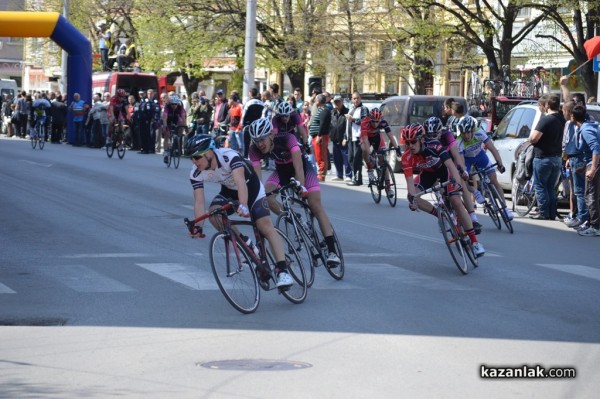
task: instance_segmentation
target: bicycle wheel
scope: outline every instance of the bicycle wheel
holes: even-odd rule
[[[38,132],[39,148],[41,150],[43,150],[45,143],[45,130],[43,125],[40,125],[39,128]]]
[[[106,142],[105,145],[105,147],[108,158],[112,158],[114,151],[114,146],[111,137],[109,137]],[[116,135],[113,134],[113,135],[116,139]]]
[[[464,249],[457,231],[457,227],[453,222],[448,210],[438,208],[438,222],[446,245],[451,255],[454,262],[459,270],[463,274],[468,274],[469,270],[467,256]]]
[[[304,266],[293,244],[282,231],[276,228],[276,229],[282,240],[288,272],[294,281],[294,284],[289,289],[280,291],[284,297],[294,304],[302,303],[306,298],[308,286]],[[269,248],[267,251],[267,257],[273,271],[276,265],[275,259]]]
[[[35,129],[31,129],[29,130],[32,149],[35,149],[37,145],[37,137],[38,133],[37,130],[37,126]]]
[[[531,180],[527,180],[527,181],[523,183],[519,182],[516,178],[513,178],[513,182],[511,190],[511,195],[513,204],[511,209],[516,212],[519,216],[523,217],[527,215],[535,205],[537,201],[536,200],[535,193],[533,189]]]
[[[307,233],[300,225],[299,227],[296,220],[286,212],[282,212],[278,217],[276,221],[276,227],[282,231],[287,237],[292,245],[299,255],[308,275],[307,282],[307,286],[310,287],[313,285],[315,276],[315,269],[318,265],[319,259],[322,255],[320,249],[316,248],[310,238],[308,238]]]
[[[386,196],[390,205],[394,208],[397,202],[397,188],[394,174],[392,169],[388,163],[386,162],[384,165],[384,171],[387,170],[389,177],[389,184],[386,188]],[[394,195],[390,197],[390,193],[388,193],[389,188],[390,189]],[[384,180],[384,185],[385,183],[385,178]]]
[[[381,186],[380,182],[382,178],[381,176],[382,172],[380,168],[378,166],[375,170],[376,180],[374,181],[369,181],[369,186],[372,197],[375,203],[380,203],[381,199]]]
[[[126,147],[125,145],[123,133],[121,132],[118,137],[117,143],[117,152],[119,159],[123,159],[124,156],[126,151]]]
[[[496,201],[491,191],[492,187],[491,184],[484,188],[484,195],[486,199],[484,206],[484,212],[487,213],[492,220],[497,229],[501,230],[501,225],[499,213],[500,210]]]
[[[494,185],[490,185],[489,188],[497,208],[497,213],[510,233],[513,234],[514,232],[513,228],[512,223],[505,211],[506,208],[505,203]]]
[[[326,260],[329,255],[329,251],[324,237],[322,232],[314,215],[311,212],[311,223],[310,225],[313,231],[313,237],[316,237],[323,253],[325,262],[325,268],[332,277],[337,280],[341,280],[344,276],[345,266],[342,249],[338,238],[334,228],[331,226],[333,233],[334,241],[334,245],[336,254],[340,260],[340,264],[335,267],[327,267]]]
[[[221,291],[230,304],[239,311],[246,314],[252,313],[257,309],[260,299],[260,292],[257,277],[250,256],[246,254],[241,244],[233,242],[229,234],[223,232],[219,232],[212,237],[210,244],[210,262],[214,277]],[[239,257],[236,254],[234,245],[237,245]]]
[[[176,169],[179,167],[180,161],[180,156],[181,152],[180,147],[180,141],[178,135],[173,138],[172,150],[173,164]]]

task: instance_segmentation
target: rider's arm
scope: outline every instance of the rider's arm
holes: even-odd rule
[[[304,170],[302,157],[302,153],[299,147],[295,147],[296,149],[291,154],[292,159],[292,163],[294,167],[295,174],[294,176],[297,181],[303,186],[305,185],[305,174]]]
[[[386,130],[386,134],[389,140],[390,146],[397,148],[399,148],[398,144],[395,137],[394,136],[391,132],[391,130],[389,131]]]
[[[462,179],[453,161],[450,157],[444,161],[444,165],[447,167],[450,174],[458,184]]]
[[[502,165],[503,166],[501,157],[493,142],[494,141],[490,139],[485,143],[487,148],[489,149],[497,163],[497,167],[501,169]]]
[[[201,216],[205,213],[205,203],[204,188],[197,188],[193,190],[194,200],[194,217],[197,218]],[[205,221],[201,221],[195,225],[202,227]]]
[[[299,123],[298,125],[297,123],[297,128],[303,143],[308,143],[308,133],[303,123]]]
[[[238,194],[238,200],[241,205],[248,207],[248,189],[247,185],[244,171],[244,167],[239,167],[232,170],[232,175],[237,188]]]

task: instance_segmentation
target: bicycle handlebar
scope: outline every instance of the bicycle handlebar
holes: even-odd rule
[[[498,166],[497,162],[493,164],[485,167],[486,168],[480,169],[476,167],[478,166],[475,166],[476,170],[475,171],[470,173],[469,175],[470,177],[473,176],[478,175],[481,173],[485,173],[489,170],[494,168]]]
[[[447,181],[443,183],[439,183],[439,179],[431,188],[425,190],[418,193],[413,196],[416,197],[420,197],[427,194],[440,191],[444,188],[453,183],[449,180],[447,180]]]
[[[292,188],[297,190],[301,188],[302,186],[299,182],[299,181],[292,177],[289,183],[281,187],[275,189],[267,193],[266,192],[266,196],[276,195],[283,191],[288,190],[286,189]]]
[[[195,232],[196,223],[218,214],[225,212],[231,209],[235,208],[239,205],[239,201],[232,201],[224,205],[218,207],[204,214],[199,217],[192,220],[188,219],[189,218],[184,218],[184,222],[188,229],[191,234],[194,234]]]

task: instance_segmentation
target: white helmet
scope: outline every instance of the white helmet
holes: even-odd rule
[[[249,127],[249,131],[250,137],[253,142],[259,142],[264,138],[270,135],[272,130],[272,126],[271,122],[269,118],[261,118],[252,122]]]

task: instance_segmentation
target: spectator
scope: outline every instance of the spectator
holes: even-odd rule
[[[226,120],[229,112],[229,106],[225,98],[223,90],[219,89],[216,94],[214,111],[212,127],[213,127],[213,132],[216,137],[223,134],[227,134]]]
[[[75,133],[75,139],[74,146],[81,146],[85,144],[84,139],[84,123],[86,112],[86,104],[81,98],[79,93],[74,93],[73,100],[69,106],[69,107],[74,125]]]
[[[241,126],[242,112],[242,105],[238,103],[236,95],[232,94],[229,98],[229,130],[228,135],[230,147],[234,150],[238,151],[242,155],[244,152],[244,146],[243,135]]]
[[[108,56],[111,45],[111,32],[107,30],[106,24],[104,22],[99,25],[98,29],[99,29],[97,33],[99,38],[99,49],[101,57],[102,71],[110,71],[108,64]]]
[[[572,110],[575,105],[575,101],[569,100],[562,106],[563,114],[566,120],[563,136],[563,152],[565,160],[565,166],[570,172],[569,176],[570,194],[570,213],[564,220],[567,226],[572,228],[576,228],[587,222],[588,216],[588,212],[585,200],[585,170],[584,155],[577,147],[575,136],[575,131],[576,125],[571,119]]]
[[[294,99],[295,97],[296,102],[296,106],[298,110],[298,112],[301,112],[302,111],[302,107],[304,103],[301,89],[299,88],[295,88],[293,94]]]
[[[576,124],[576,143],[578,149],[582,152],[585,165],[585,176],[586,180],[585,195],[586,204],[589,212],[588,227],[579,231],[578,234],[582,236],[600,236],[600,173],[598,170],[600,167],[600,132],[597,122],[586,121],[586,109],[584,104],[578,104],[572,108],[571,120]]]
[[[16,106],[15,110],[18,116],[17,129],[17,136],[24,139],[27,133],[28,119],[29,112],[27,100],[27,91],[22,91],[16,102]]]
[[[93,104],[88,114],[86,124],[92,123],[92,138],[89,145],[98,148],[103,147],[106,139],[107,129],[105,132],[103,125],[108,127],[107,106],[102,100],[102,93],[95,93],[93,100]]]
[[[193,110],[193,116],[196,122],[197,129],[196,134],[210,134],[209,130],[211,117],[213,112],[213,109],[209,102],[204,95],[200,95],[197,106]]]
[[[347,183],[348,185],[359,186],[363,184],[362,177],[362,153],[360,141],[361,127],[361,123],[362,119],[368,116],[369,112],[368,108],[362,104],[360,93],[354,92],[352,95],[352,106],[346,117],[347,122],[346,135],[349,144],[348,148],[349,160],[353,174],[352,181]]]
[[[252,122],[263,117],[270,117],[271,115],[266,106],[261,100],[259,96],[259,92],[257,88],[251,88],[248,93],[249,99],[244,105],[242,113],[242,127],[244,143],[244,158],[248,158],[248,152],[250,145],[250,137],[247,128]]]
[[[557,215],[557,200],[555,187],[560,175],[562,147],[562,137],[565,123],[565,119],[559,111],[560,101],[558,96],[554,95],[548,97],[546,105],[546,115],[542,116],[529,138],[534,147],[533,173],[534,179],[534,187],[539,207],[539,214],[529,216],[534,219],[549,220],[554,220]]]
[[[328,168],[328,153],[329,133],[331,126],[331,112],[326,105],[326,97],[322,94],[316,95],[316,110],[311,119],[309,127],[309,134],[312,139],[312,143],[316,161],[318,168],[318,178],[321,182],[325,181]]]
[[[283,102],[283,100],[279,94],[279,85],[276,83],[272,83],[269,87],[269,91],[271,95],[271,100],[273,104],[273,110],[275,110],[276,111],[279,104]]]
[[[59,94],[51,103],[50,116],[51,114],[51,143],[59,144],[60,142],[64,140],[64,131],[67,119],[67,106],[63,101],[63,97]]]
[[[341,96],[335,96],[333,100],[334,110],[333,108],[331,119],[331,128],[329,136],[333,147],[333,160],[336,171],[336,176],[332,181],[343,181],[352,182],[352,171],[348,159],[348,149],[346,133],[346,116],[349,110],[344,104]]]

